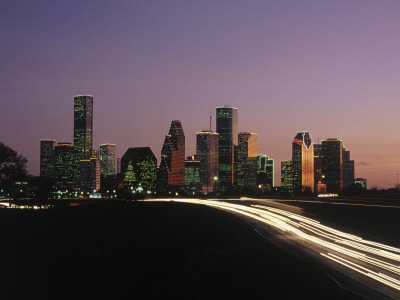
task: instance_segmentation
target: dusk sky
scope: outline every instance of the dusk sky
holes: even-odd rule
[[[150,146],[158,160],[164,138],[172,119],[181,119],[186,139],[186,156],[195,154],[195,133],[209,127],[209,114],[211,108],[215,128],[215,106],[230,105],[239,108],[239,131],[258,132],[258,151],[275,159],[276,184],[280,185],[280,161],[291,159],[291,143],[297,131],[309,131],[314,143],[327,138],[341,138],[355,161],[355,177],[367,177],[369,187],[389,188],[395,186],[400,165],[400,0],[291,1],[233,1],[188,1],[81,1],[5,1],[0,3],[1,62],[0,73],[0,140],[28,158],[28,172],[39,176],[39,151],[41,138],[54,138],[58,142],[73,142],[73,95],[90,94],[94,96],[94,148],[103,143],[117,143],[117,157],[121,157],[128,147]]]

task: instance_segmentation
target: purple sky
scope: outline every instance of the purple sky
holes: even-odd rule
[[[291,159],[291,142],[297,131],[308,130],[315,142],[330,137],[341,138],[356,162],[356,177],[367,177],[369,186],[391,187],[396,184],[396,174],[400,169],[400,136],[399,132],[400,94],[400,0],[272,1],[218,1],[164,1],[58,1],[3,1],[0,5],[0,100],[0,140],[27,157],[29,172],[39,174],[39,138],[53,138],[60,142],[73,140],[73,95],[86,93],[94,95],[94,146],[108,142],[117,144],[117,156],[121,157],[128,147],[150,146],[157,157],[172,119],[181,119],[186,137],[187,156],[195,153],[195,132],[208,128],[210,106],[215,120],[215,107],[223,104],[239,107],[239,131],[258,132],[259,151],[275,159],[276,183],[280,184],[280,161]]]

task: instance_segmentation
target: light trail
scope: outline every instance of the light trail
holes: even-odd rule
[[[147,201],[171,201],[181,203],[187,203],[204,205],[241,215],[271,227],[279,233],[283,234],[282,239],[287,238],[289,234],[293,241],[298,243],[301,248],[306,248],[320,257],[324,257],[326,261],[336,264],[363,275],[367,278],[375,281],[379,288],[379,284],[389,287],[400,292],[400,249],[395,247],[371,241],[365,240],[358,236],[344,232],[338,230],[321,224],[317,221],[297,214],[273,207],[257,205],[246,205],[238,203],[231,203],[215,200],[183,199],[156,199]],[[399,293],[397,298],[400,299]]]

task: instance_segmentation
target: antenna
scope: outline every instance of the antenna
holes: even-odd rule
[[[212,120],[211,109],[211,105],[210,107],[210,133],[212,130]]]

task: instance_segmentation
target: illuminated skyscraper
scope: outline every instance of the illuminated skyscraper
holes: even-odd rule
[[[202,193],[209,193],[217,191],[218,177],[218,133],[214,133],[210,131],[203,131],[197,133],[196,140],[196,156],[200,163],[200,181],[202,185]]]
[[[320,144],[313,144],[314,152],[314,191],[318,193],[325,192],[326,192],[326,186],[322,181],[322,144],[318,143]]]
[[[95,157],[88,159],[83,159],[79,161],[80,173],[79,171],[80,177],[80,191],[84,193],[85,196],[92,194],[100,190],[100,166],[99,159]]]
[[[216,107],[216,130],[219,135],[219,170],[218,175],[220,190],[225,191],[231,188],[234,182],[234,171],[235,151],[237,151],[238,141],[238,109],[230,106]]]
[[[342,145],[342,141],[335,138],[331,138],[326,140],[322,141],[322,151],[323,155],[322,162],[322,172],[323,182],[326,183],[327,192],[336,193],[343,189],[343,160],[342,151],[343,147]]]
[[[124,185],[126,189],[131,189],[134,191],[138,190],[142,190],[145,192],[154,192],[156,184],[157,166],[157,160],[152,151],[149,147],[136,147],[134,148],[129,148],[126,152],[121,159],[121,172],[124,181]]]
[[[116,145],[114,144],[103,144],[101,145],[100,146],[100,158],[101,176],[104,178],[115,175],[115,161]]]
[[[164,192],[171,188],[175,190],[179,187],[185,185],[185,138],[181,123],[179,120],[172,120],[170,128],[168,133],[165,137],[161,153],[161,160],[159,168],[158,181],[159,186]]]
[[[238,189],[242,191],[254,191],[257,186],[257,160],[258,162],[257,153],[257,133],[240,132],[238,135],[237,165],[237,169],[234,175],[238,177],[233,181],[237,184]]]
[[[269,158],[267,155],[263,154],[259,154],[257,157],[257,185],[260,189],[270,191],[274,186],[274,160]]]
[[[294,192],[314,192],[314,153],[312,141],[310,136],[308,132],[298,132],[294,139],[292,143],[292,152],[293,174],[293,184]]]
[[[51,139],[41,139],[40,142],[40,176],[43,177],[49,178],[49,179],[54,177],[54,154],[55,140]]]
[[[292,161],[281,161],[281,189],[283,193],[287,193],[292,194],[294,190],[293,189],[293,165]]]
[[[353,185],[354,179],[354,160],[350,160],[350,151],[345,150],[345,146],[344,145],[342,150],[343,164],[343,189],[346,189]]]
[[[62,192],[74,190],[76,187],[77,178],[76,180],[76,158],[74,148],[71,143],[58,143],[55,147],[54,151],[55,159],[54,165],[55,183],[57,189]]]
[[[93,131],[93,96],[89,95],[78,95],[74,97],[74,147],[76,152],[77,162],[81,159],[88,159],[92,157]]]

